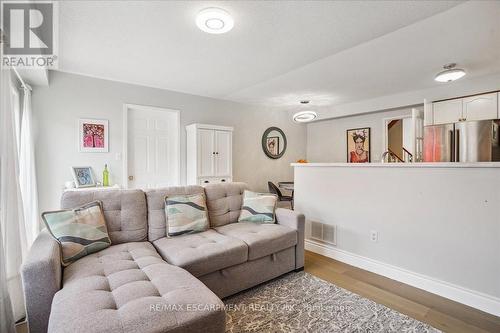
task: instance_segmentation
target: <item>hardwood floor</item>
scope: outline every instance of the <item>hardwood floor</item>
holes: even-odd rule
[[[306,250],[305,261],[305,271],[322,279],[393,309],[430,325],[445,332],[461,333],[484,332],[500,332],[500,318],[442,297],[379,275],[357,268]]]

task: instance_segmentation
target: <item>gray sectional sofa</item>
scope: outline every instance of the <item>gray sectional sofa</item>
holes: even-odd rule
[[[74,208],[94,200],[102,201],[112,245],[106,249],[82,258],[64,268],[60,265],[60,246],[48,233],[42,232],[34,243],[22,268],[22,274],[30,332],[142,332],[225,332],[225,306],[220,299],[254,286],[293,270],[301,270],[304,264],[304,215],[280,207],[276,211],[278,224],[237,223],[245,183],[210,184],[206,187],[194,186],[174,187],[145,191],[135,190],[83,191],[64,192],[61,202],[62,208]],[[205,193],[211,228],[202,233],[166,238],[166,222],[164,210],[164,199],[166,195]]]

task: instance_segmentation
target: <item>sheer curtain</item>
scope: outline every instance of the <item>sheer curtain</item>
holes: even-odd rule
[[[10,70],[2,69],[0,73],[0,100],[1,104],[0,113],[0,235],[2,248],[0,266],[0,312],[2,325],[7,325],[1,328],[2,332],[9,332],[13,329],[12,323],[24,316],[24,302],[20,274],[20,267],[23,259],[27,253],[28,245],[23,214],[23,208],[19,182],[19,167],[18,152],[15,129],[15,104],[12,99],[12,80]]]
[[[36,175],[34,146],[32,124],[31,88],[26,85],[24,89],[22,114],[21,115],[19,161],[19,176],[20,186],[23,203],[25,225],[27,244],[30,247],[39,232],[39,222],[38,199]]]

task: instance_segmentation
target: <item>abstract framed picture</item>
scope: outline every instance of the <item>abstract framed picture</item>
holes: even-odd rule
[[[266,140],[266,144],[267,150],[271,155],[275,156],[279,155],[279,146],[280,142],[279,137],[267,137]]]
[[[86,167],[72,167],[72,172],[75,184],[77,188],[87,187],[91,187],[96,186],[96,183],[93,175],[92,168],[88,166],[84,166]]]
[[[78,142],[79,152],[109,152],[109,137],[108,120],[84,119],[78,119]]]
[[[370,154],[370,143],[371,145],[370,128],[368,127],[366,128],[361,128],[349,129],[346,131],[347,139],[347,163],[368,163],[371,161]]]

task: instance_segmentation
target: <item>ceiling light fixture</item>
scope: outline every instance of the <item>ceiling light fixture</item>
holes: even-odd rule
[[[317,118],[317,113],[313,111],[300,111],[302,112],[298,112],[293,115],[293,120],[296,122],[300,123],[309,122]]]
[[[205,32],[213,34],[220,34],[225,33],[229,31],[233,28],[234,24],[234,20],[229,13],[219,8],[206,8],[198,13],[196,20],[196,24],[198,28]]]
[[[456,68],[455,69],[456,65],[455,63],[451,63],[443,66],[445,70],[440,72],[436,75],[434,80],[440,82],[449,82],[457,80],[461,78],[466,75],[466,72],[462,69]]]

